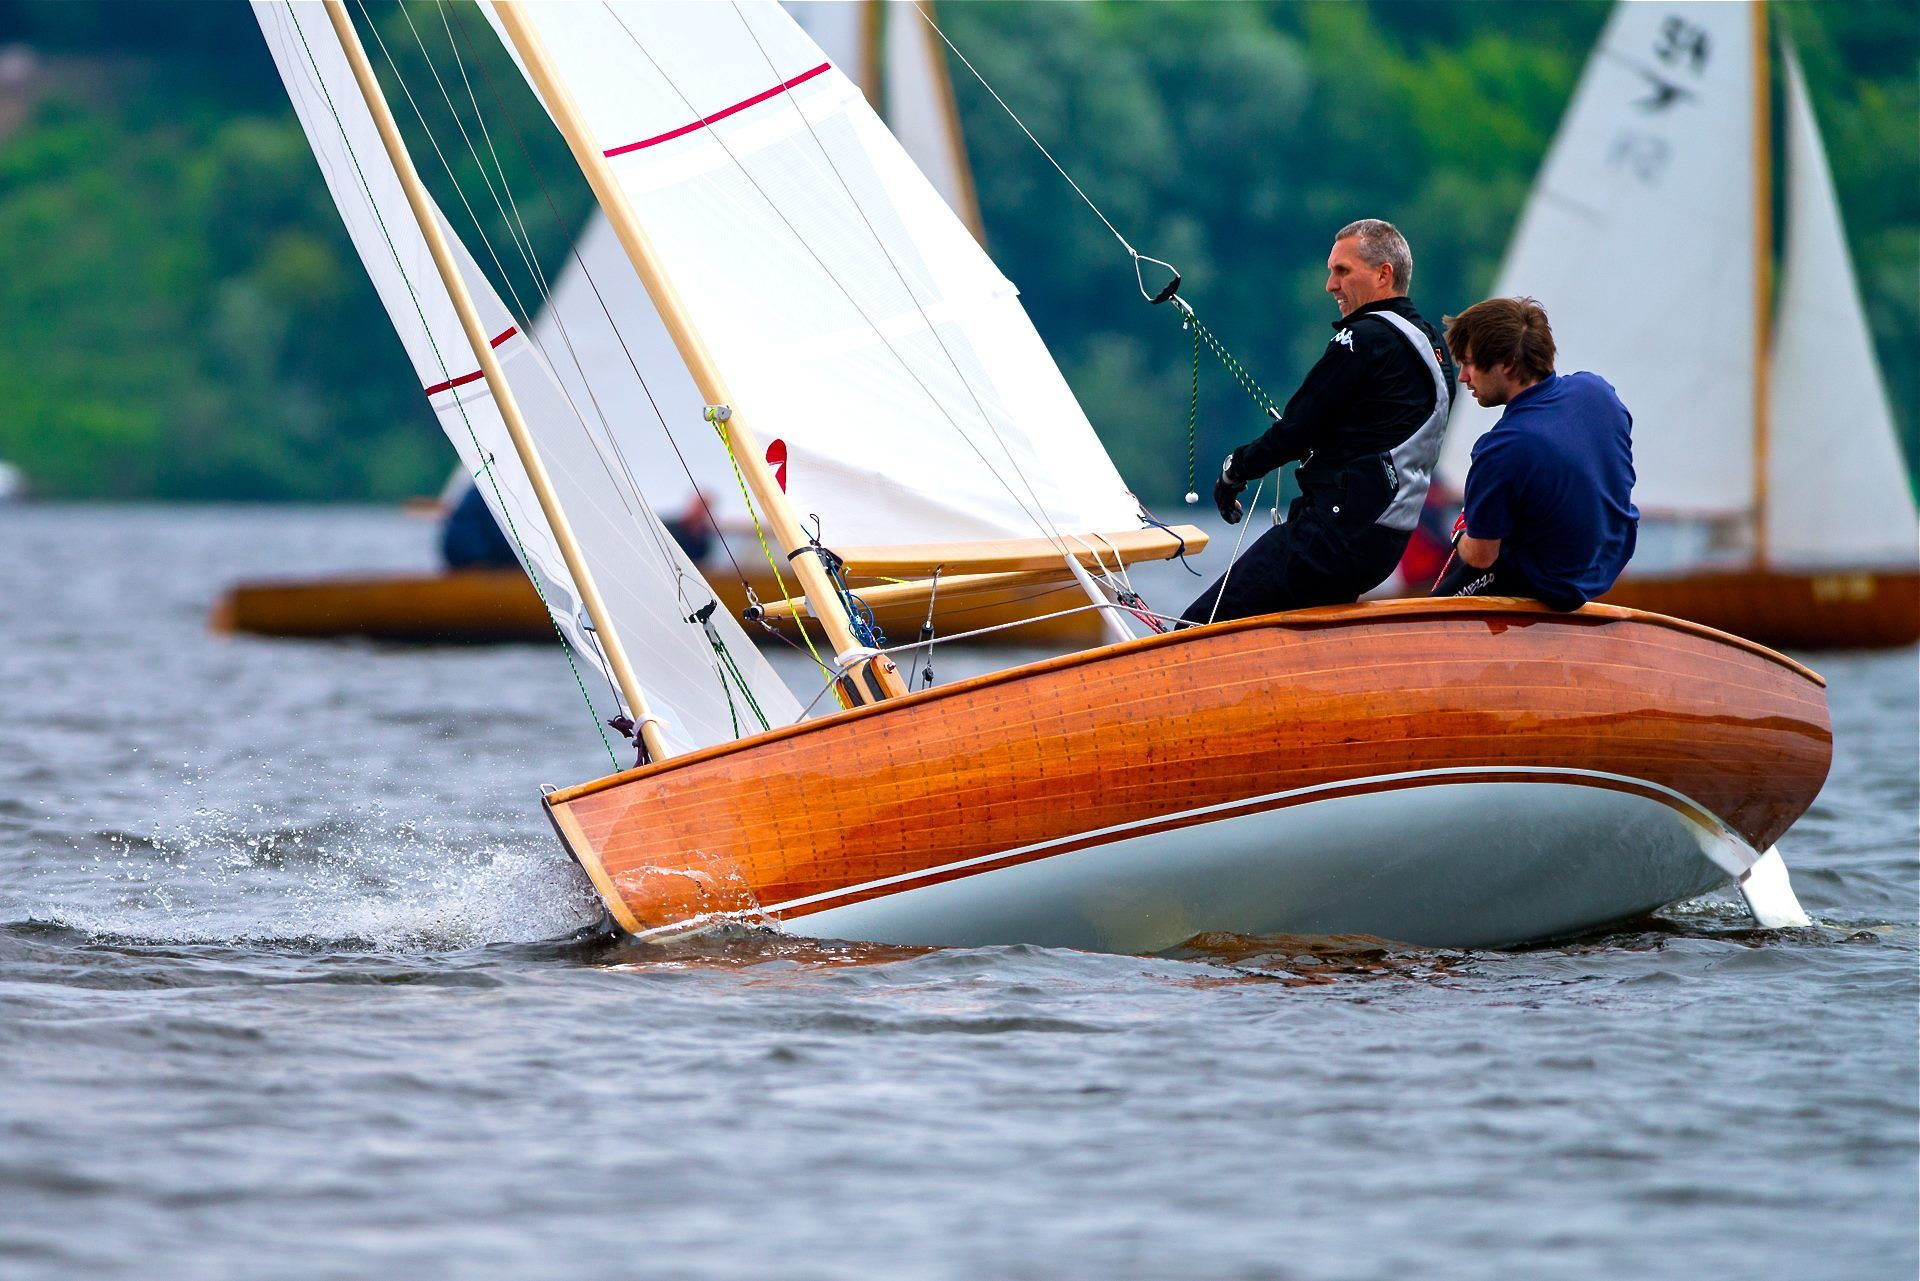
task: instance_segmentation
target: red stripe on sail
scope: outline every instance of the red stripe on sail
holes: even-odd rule
[[[471,383],[482,378],[485,374],[480,370],[476,370],[426,388],[424,393],[430,397],[440,392]],[[490,340],[490,347],[497,348],[517,333],[517,327],[510,327]]]
[[[664,133],[605,151],[604,156],[611,158],[660,144],[693,132],[785,92],[829,70],[831,63],[823,63],[782,83],[703,118]]]

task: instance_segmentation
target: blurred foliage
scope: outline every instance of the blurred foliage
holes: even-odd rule
[[[243,4],[159,5],[112,0],[0,0],[0,44],[25,43],[39,55],[28,114],[0,144],[0,457],[22,464],[43,494],[104,497],[389,499],[437,489],[452,459],[335,213],[249,13]],[[1410,231],[1416,254],[1415,298],[1432,319],[1482,296],[1607,7],[1603,0],[1322,3],[1241,0],[1236,3],[1091,4],[951,3],[939,11],[948,32],[1134,243],[1186,272],[1186,294],[1274,397],[1284,397],[1323,343],[1333,308],[1320,289],[1330,232],[1356,216],[1386,216]],[[1185,486],[1189,340],[1168,310],[1138,303],[1126,255],[963,69],[955,77],[990,243],[1122,467],[1149,500],[1171,503]],[[513,294],[531,303],[539,293],[507,227],[524,227],[538,269],[553,272],[589,205],[584,186],[483,21],[467,7],[379,3],[364,36],[391,89],[393,60],[416,102],[392,93],[418,162],[460,231],[491,268],[477,221]],[[1920,12],[1905,0],[1774,6],[1801,49],[1831,152],[1860,276],[1911,459],[1920,457],[1920,249]],[[1258,415],[1226,377],[1203,368],[1200,468],[1259,427]],[[514,203],[500,209],[453,123],[457,116],[482,151],[497,151]],[[464,55],[472,79],[461,82],[449,44]],[[444,149],[470,214],[428,136]],[[469,91],[491,127],[482,139]]]

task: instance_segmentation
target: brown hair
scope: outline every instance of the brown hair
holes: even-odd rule
[[[1456,362],[1490,369],[1511,363],[1517,375],[1529,381],[1540,381],[1553,373],[1555,345],[1546,313],[1537,301],[1528,297],[1490,299],[1474,304],[1458,315],[1444,318],[1446,343]]]

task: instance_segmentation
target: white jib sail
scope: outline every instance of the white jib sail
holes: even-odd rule
[[[1515,233],[1494,294],[1534,296],[1550,315],[1561,372],[1589,370],[1611,381],[1631,413],[1637,481],[1634,498],[1643,512],[1724,515],[1751,511],[1754,489],[1753,450],[1756,368],[1753,317],[1755,257],[1752,8],[1751,4],[1625,3],[1616,6],[1583,73]],[[1502,411],[1481,408],[1465,393],[1457,397],[1438,471],[1448,490],[1459,492],[1473,444]]]
[[[319,0],[254,0],[254,11],[340,213],[444,428],[503,529],[508,529],[569,642],[592,663],[599,659],[589,622],[485,380],[479,376],[465,336]],[[742,690],[726,674],[702,628],[685,617],[713,598],[706,585],[642,502],[603,438],[583,421],[538,349],[518,331],[504,305],[456,238],[447,232],[469,289],[495,341],[496,351],[623,643],[675,751],[721,742],[762,727]],[[798,719],[800,707],[724,610],[715,610],[712,621],[760,711],[773,726]]]
[[[787,486],[797,514],[818,513],[828,544],[901,544],[1084,533],[1138,527],[1138,508],[1006,282],[846,78],[786,14],[772,3],[533,4],[524,7],[658,252],[698,331],[763,440],[787,451]]]
[[[1787,49],[1785,250],[1770,371],[1771,435],[1768,462],[1768,556],[1777,566],[1912,567],[1920,528],[1892,414],[1848,250],[1835,188],[1797,56]]]

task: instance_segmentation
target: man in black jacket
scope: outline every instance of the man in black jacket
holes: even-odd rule
[[[1251,481],[1287,462],[1302,460],[1295,474],[1303,494],[1290,505],[1286,521],[1265,533],[1182,616],[1188,623],[1204,623],[1318,605],[1349,603],[1387,578],[1401,557],[1425,500],[1452,399],[1455,373],[1446,348],[1407,298],[1413,263],[1405,238],[1389,223],[1368,218],[1341,228],[1329,256],[1327,288],[1342,312],[1326,350],[1265,434],[1228,455],[1214,489],[1215,503],[1230,524],[1243,518],[1239,496]]]

